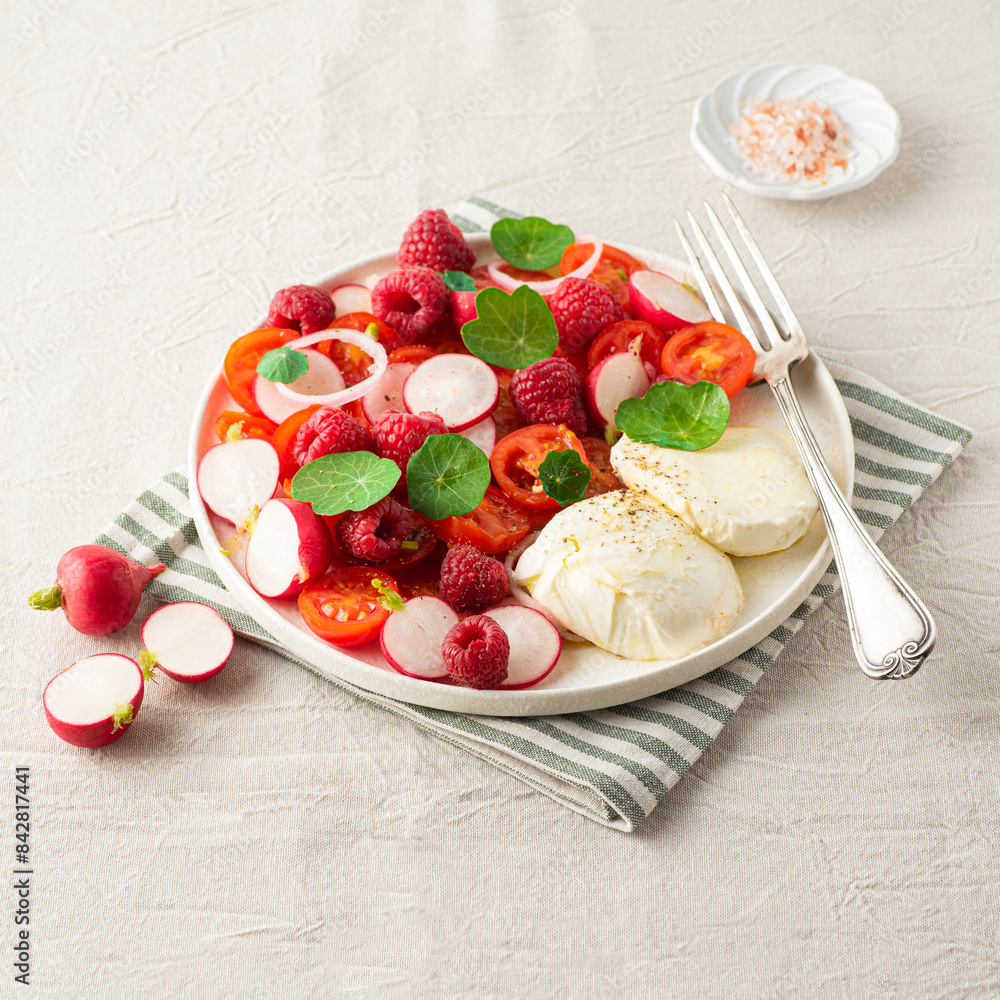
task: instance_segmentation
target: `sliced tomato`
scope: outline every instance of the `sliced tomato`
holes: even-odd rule
[[[639,320],[623,320],[606,327],[591,343],[587,356],[588,367],[593,368],[603,359],[611,354],[628,351],[632,343],[637,337],[641,338],[639,352],[642,359],[655,374],[659,374],[664,341],[664,335],[652,324]]]
[[[237,423],[242,424],[239,433],[239,438],[258,438],[270,441],[278,425],[264,417],[241,412],[225,410],[221,413],[214,425],[214,430],[220,441],[226,441],[231,428]]]
[[[388,363],[403,362],[407,362],[418,364],[423,361],[436,356],[438,352],[434,348],[424,345],[405,345],[395,349],[388,355]]]
[[[645,269],[645,265],[624,251],[612,246],[605,244],[600,258],[588,277],[606,285],[619,303],[626,311],[630,310],[628,283],[629,276],[635,271]],[[568,274],[584,264],[594,251],[594,244],[580,244],[572,243],[564,250],[560,263],[560,271],[562,275]]]
[[[504,386],[498,370],[498,380],[502,381],[497,402],[492,413],[497,425],[496,434],[498,440],[516,430],[524,427],[527,423],[510,400],[508,389]],[[509,374],[506,380],[509,384]]]
[[[249,414],[263,416],[253,397],[252,388],[257,366],[265,354],[301,336],[297,331],[277,328],[265,328],[256,330],[236,339],[230,346],[224,362],[224,378],[232,398]]]
[[[394,575],[400,594],[407,600],[420,595],[426,595],[440,598],[440,566],[447,549],[443,543],[439,543],[432,553],[430,557],[413,567],[398,572]]]
[[[572,353],[565,350],[561,344],[557,345],[553,353],[553,357],[561,358],[570,362],[575,367],[581,378],[585,380],[590,370],[590,366],[586,355],[577,353]]]
[[[299,467],[293,456],[294,441],[298,431],[305,422],[314,412],[320,408],[321,404],[313,404],[308,407],[293,413],[282,422],[275,430],[271,443],[278,455],[280,464],[280,479],[284,479],[293,476],[298,471]]]
[[[377,577],[387,587],[398,592],[398,587],[394,579],[384,572],[371,567],[351,566],[332,569],[318,579],[306,585],[298,597],[298,605],[304,621],[315,634],[327,641],[346,647],[361,645],[376,638],[389,613],[378,601],[379,594],[372,585],[372,579]]]
[[[587,456],[587,461],[592,473],[587,489],[586,496],[591,497],[623,488],[623,485],[614,472],[610,459],[611,447],[604,439],[592,437],[584,437],[580,439]]]
[[[331,340],[319,343],[316,348],[326,355],[338,365],[344,377],[347,386],[352,386],[368,377],[368,370],[372,363],[372,358],[360,348],[342,341]],[[402,344],[398,333],[395,329],[380,321],[371,313],[358,311],[338,317],[331,325],[330,329],[347,329],[364,333],[374,324],[378,334],[377,340],[389,354]]]
[[[496,443],[490,458],[490,465],[497,482],[507,497],[524,506],[536,510],[548,509],[558,506],[558,501],[544,494],[538,475],[539,466],[549,452],[575,449],[583,461],[587,460],[586,452],[577,436],[564,425],[534,424],[512,432]]]
[[[713,321],[707,321],[683,328],[672,335],[666,343],[661,356],[662,373],[690,385],[699,381],[709,381],[721,386],[731,399],[751,379],[756,362],[756,354],[753,347],[743,334],[731,326]]]
[[[499,487],[491,484],[487,489],[482,502],[467,514],[453,516],[430,522],[430,527],[434,534],[449,545],[468,544],[487,554],[496,554],[507,551],[527,535],[530,529],[530,511],[509,499]]]

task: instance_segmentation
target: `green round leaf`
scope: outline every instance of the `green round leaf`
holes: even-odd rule
[[[523,284],[509,294],[496,287],[483,288],[474,298],[478,317],[464,324],[461,332],[463,340],[473,354],[490,364],[513,369],[519,369],[551,356],[558,343],[558,333],[553,315],[541,295]]]
[[[326,455],[307,464],[296,473],[292,481],[292,497],[312,504],[313,509],[317,514],[331,515],[350,510],[363,510],[387,496],[399,480],[401,474],[397,465],[389,459],[380,458],[369,452],[361,451]]]
[[[257,373],[269,381],[287,384],[293,382],[308,370],[308,360],[301,352],[288,346],[282,346],[263,355],[256,368]]]
[[[459,271],[446,270],[440,273],[448,291],[473,291],[477,288],[474,279],[467,273]]]
[[[574,234],[568,227],[554,224],[542,218],[530,216],[522,219],[500,219],[491,228],[491,239],[495,250],[506,261],[516,267],[531,270],[544,270],[559,263],[563,252],[568,245],[574,242]]]
[[[714,383],[702,381],[689,386],[669,381],[652,384],[643,397],[626,399],[620,404],[615,417],[616,426],[632,440],[685,450],[700,450],[713,444],[720,438],[728,423],[730,408],[728,399],[723,389]]]
[[[406,474],[410,504],[413,509],[434,520],[467,513],[481,503],[491,477],[489,462],[484,452],[469,440],[457,434],[430,435],[421,447],[409,460]]]
[[[583,500],[592,475],[591,470],[583,461],[574,449],[549,452],[540,464],[538,471],[539,479],[546,495],[558,501],[562,507]]]

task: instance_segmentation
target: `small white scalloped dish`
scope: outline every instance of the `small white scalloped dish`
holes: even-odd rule
[[[537,686],[519,691],[478,690],[404,676],[388,665],[375,642],[359,648],[341,649],[318,638],[305,625],[294,599],[265,600],[247,583],[240,549],[224,554],[233,540],[234,528],[208,511],[194,487],[190,496],[195,523],[209,563],[242,607],[285,648],[323,674],[402,701],[433,708],[485,715],[532,716],[594,710],[651,696],[705,674],[745,652],[788,618],[823,575],[832,557],[822,517],[818,514],[805,537],[783,552],[758,557],[733,559],[747,599],[732,631],[715,642],[680,659],[640,661],[623,658],[589,643],[565,643],[557,665]],[[837,387],[821,361],[812,354],[792,371],[799,399],[838,484],[848,497],[852,493],[854,467],[853,439],[849,419]],[[208,448],[219,442],[212,427],[221,410],[239,408],[226,389],[220,366],[209,381],[195,415],[189,446],[189,477],[193,488],[198,461]],[[783,420],[766,385],[745,388],[733,401],[731,424],[784,428]],[[313,283],[328,289],[388,272],[396,266],[394,250],[352,264]],[[683,264],[671,257],[613,242],[648,265],[682,280],[692,281]],[[481,263],[495,256],[487,235],[468,238]]]
[[[716,175],[724,181],[747,192],[769,198],[795,200],[819,200],[857,189],[871,182],[895,161],[899,151],[900,117],[876,87],[829,65],[772,64],[729,76],[698,101],[694,107],[690,136],[692,144]],[[824,107],[832,107],[850,131],[850,150],[846,169],[833,169],[825,179],[772,180],[751,170],[751,161],[741,153],[729,129],[743,116],[747,100],[786,100],[794,98],[812,100]]]

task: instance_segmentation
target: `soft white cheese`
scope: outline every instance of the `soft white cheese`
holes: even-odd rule
[[[623,489],[578,502],[556,514],[519,560],[513,577],[563,625],[604,649],[632,659],[677,659],[719,638],[730,629],[745,599],[731,560],[698,537],[691,529],[647,494]]]
[[[708,542],[727,553],[738,556],[760,555],[787,548],[806,533],[819,507],[792,439],[784,432],[768,428],[729,427],[716,444],[698,451],[687,451],[631,441],[623,436],[611,451],[611,461],[616,474],[627,486],[648,492]]]

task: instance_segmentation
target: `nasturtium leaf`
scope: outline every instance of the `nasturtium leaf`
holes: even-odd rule
[[[592,474],[591,469],[586,465],[574,449],[548,452],[538,468],[538,476],[546,495],[558,501],[564,507],[584,499]]]
[[[410,505],[416,511],[434,520],[456,515],[466,514],[481,503],[491,477],[489,461],[484,452],[470,440],[457,434],[430,435],[419,450],[409,458],[406,475]]]
[[[701,381],[689,386],[670,381],[652,384],[643,397],[626,399],[620,404],[615,417],[616,426],[632,440],[690,451],[703,449],[718,441],[727,426],[730,409],[729,401],[723,389],[714,383]]]
[[[326,454],[304,466],[295,475],[292,481],[292,497],[297,500],[311,502],[314,512],[324,515],[334,515],[349,510],[358,511],[363,510],[387,496],[399,480],[401,474],[397,465],[391,460],[378,457],[368,451]]]
[[[477,318],[464,324],[461,331],[463,341],[473,354],[490,364],[513,369],[521,369],[537,361],[550,357],[558,344],[558,333],[553,315],[541,295],[523,284],[509,294],[496,287],[483,288],[475,297]]]
[[[446,287],[449,291],[474,291],[476,287],[475,281],[471,276],[464,272],[458,271],[446,270],[440,273]]]
[[[287,346],[283,346],[265,353],[256,367],[256,372],[269,381],[287,384],[293,382],[308,370],[308,360],[302,353]]]
[[[568,245],[574,242],[574,234],[567,226],[554,224],[540,217],[529,216],[521,219],[500,219],[491,227],[491,239],[495,250],[506,261],[516,267],[531,270],[544,270],[559,263],[563,252]]]

